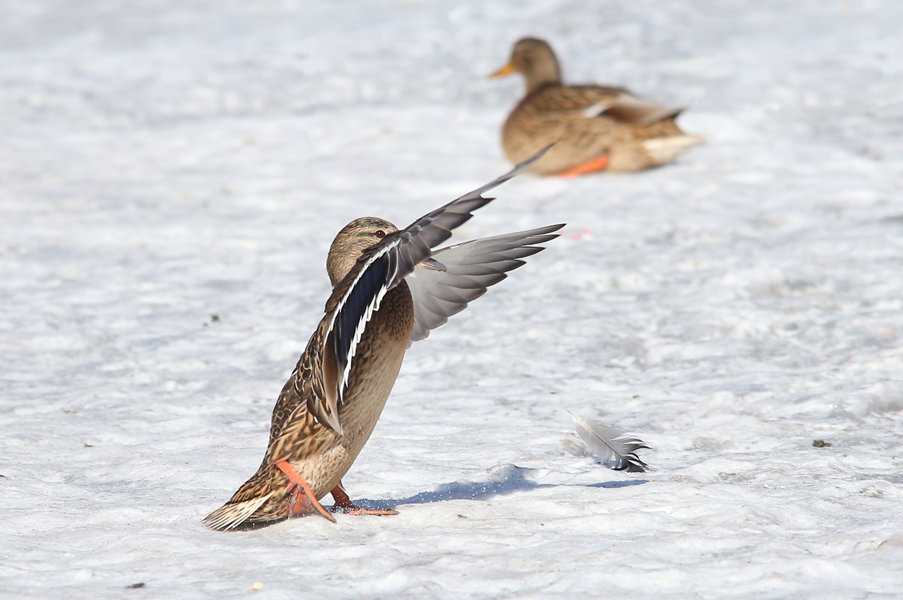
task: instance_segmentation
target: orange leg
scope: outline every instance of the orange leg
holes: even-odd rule
[[[336,520],[318,501],[307,482],[292,468],[288,461],[283,460],[274,463],[288,478],[291,482],[285,489],[292,491],[292,495],[289,501],[289,511],[290,515],[319,513],[335,524]]]
[[[562,177],[572,177],[580,175],[592,173],[606,169],[609,163],[609,159],[608,155],[603,155],[555,174]]]
[[[341,485],[337,485],[331,492],[335,502],[331,510],[335,512],[341,511],[346,514],[355,515],[370,515],[385,516],[398,515],[397,511],[392,509],[382,510],[377,510],[365,509],[354,504],[342,488]]]

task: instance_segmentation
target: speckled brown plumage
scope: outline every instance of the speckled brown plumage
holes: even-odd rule
[[[526,81],[526,93],[507,117],[501,135],[503,149],[511,162],[520,162],[541,148],[553,143],[554,147],[529,168],[533,172],[546,175],[582,173],[580,166],[597,160],[600,167],[589,170],[633,171],[654,167],[674,159],[688,148],[701,142],[703,138],[685,135],[675,122],[680,110],[641,99],[622,88],[596,85],[563,85],[556,55],[545,41],[535,38],[523,38],[515,44],[508,64],[492,75],[498,77],[520,72]]]
[[[324,340],[336,304],[353,280],[354,267],[350,278],[334,272],[348,265],[331,265],[330,278],[339,282],[327,303],[327,312],[312,336],[293,373],[282,389],[273,411],[268,448],[258,471],[238,490],[224,507],[206,519],[215,529],[219,516],[247,508],[246,502],[267,498],[260,506],[244,518],[241,525],[253,526],[288,518],[287,501],[292,492],[288,489],[289,479],[274,464],[285,459],[308,483],[318,499],[333,491],[347,471],[373,431],[399,371],[409,340],[414,319],[411,295],[404,281],[386,293],[380,310],[375,312],[358,344],[356,358],[351,369],[347,392],[341,405],[343,436],[317,418],[316,413],[325,409],[321,400],[327,397],[328,371],[322,367],[330,358],[324,355]],[[377,231],[391,232],[397,229],[387,222],[375,219],[368,222],[361,220],[355,228],[346,227],[333,243],[333,248],[346,249],[348,236],[375,227]]]
[[[274,406],[267,450],[258,471],[222,506],[203,521],[210,528],[222,530],[256,527],[301,514],[316,512],[333,519],[317,501],[331,492],[340,506],[355,508],[341,488],[341,480],[372,433],[393,386],[409,343],[423,338],[512,270],[523,264],[522,259],[543,249],[535,245],[552,239],[559,225],[472,241],[432,252],[432,248],[449,238],[451,230],[470,218],[471,212],[491,201],[480,194],[513,176],[528,165],[523,166],[419,219],[400,232],[386,220],[368,216],[351,222],[334,239],[327,258],[327,270],[334,288],[325,306],[325,313]],[[414,269],[424,272],[414,277]]]

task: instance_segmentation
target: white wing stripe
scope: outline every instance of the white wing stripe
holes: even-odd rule
[[[344,368],[338,390],[339,402],[343,401],[344,390],[347,385],[356,349],[367,324],[372,317],[374,311],[378,310],[381,302],[388,289],[388,283],[392,281],[397,270],[397,261],[391,261],[390,267],[387,278],[380,287],[375,297],[368,305],[358,322],[348,351],[347,361]],[[323,341],[324,347],[329,341],[335,325],[335,320],[345,306],[349,298],[364,275],[376,260],[388,254],[401,243],[401,239],[395,239],[370,257],[364,266],[358,273],[355,279],[333,311],[327,331]]]

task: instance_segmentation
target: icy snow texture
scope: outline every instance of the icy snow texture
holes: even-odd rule
[[[153,598],[236,597],[275,598],[341,597],[558,598],[891,598],[903,591],[903,348],[903,41],[903,4],[895,0],[633,2],[548,0],[508,2],[291,2],[251,0],[206,3],[6,0],[0,20],[0,382],[0,597]],[[643,174],[562,180],[522,177],[497,190],[499,199],[462,227],[455,241],[567,220],[564,237],[411,351],[374,437],[344,481],[351,494],[371,506],[399,505],[393,518],[298,519],[251,533],[216,534],[199,523],[253,472],[263,454],[272,404],[320,315],[329,290],[324,265],[330,239],[350,219],[372,213],[401,225],[505,171],[497,130],[521,91],[521,81],[484,79],[505,61],[512,41],[524,34],[542,35],[556,46],[570,80],[617,83],[664,102],[690,107],[681,121],[687,131],[710,139],[672,165]],[[644,474],[612,473],[577,451],[567,408],[637,434],[655,448],[641,454],[655,470]]]

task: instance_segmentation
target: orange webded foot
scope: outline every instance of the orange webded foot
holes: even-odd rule
[[[307,482],[295,471],[286,460],[275,462],[276,466],[287,476],[291,483],[285,488],[293,493],[289,500],[289,514],[293,515],[318,513],[334,523],[336,522],[335,518],[318,501]]]
[[[387,516],[398,515],[397,511],[392,509],[380,510],[365,509],[354,504],[341,487],[341,485],[337,485],[331,492],[335,502],[332,508],[332,512],[336,512],[340,511],[346,514],[353,515],[366,515]]]
[[[606,169],[609,163],[609,159],[608,155],[603,155],[584,163],[557,173],[558,176],[565,177],[572,177],[580,175],[592,173]]]

